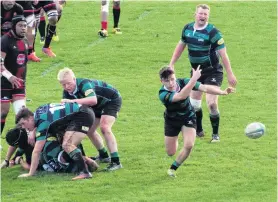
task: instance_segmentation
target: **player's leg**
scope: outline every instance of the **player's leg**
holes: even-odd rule
[[[110,153],[111,158],[111,162],[109,166],[106,169],[106,171],[113,171],[122,168],[122,166],[120,162],[120,158],[119,158],[117,142],[115,136],[112,131],[112,127],[115,122],[116,118],[114,116],[106,115],[102,115],[100,121],[100,128],[103,135],[109,151]]]
[[[42,9],[41,8],[40,14],[38,26],[38,28],[40,35],[40,43],[43,44],[45,43],[46,29],[45,14],[44,10]]]
[[[26,18],[27,24],[27,35],[26,35],[28,42],[29,45],[28,50],[28,60],[36,62],[40,62],[41,60],[40,58],[36,56],[35,51],[35,31],[36,25],[34,12],[34,8],[31,3],[32,2],[25,2],[24,11],[24,17]]]
[[[22,108],[26,107],[26,103],[25,90],[23,89],[18,89],[14,92],[16,92],[16,94],[13,94],[12,101],[13,109],[15,114],[17,114]]]
[[[164,136],[165,134],[164,140],[166,152],[169,157],[171,157],[175,155],[178,148],[178,136],[181,130],[181,125],[180,127],[176,126],[173,126],[173,123],[170,123],[165,117],[164,130]],[[175,161],[169,166],[171,167],[167,170],[167,174],[170,176],[175,177],[175,172],[178,166],[177,162]]]
[[[97,131],[98,126],[99,128],[100,118],[97,118],[98,116],[96,113],[96,118],[94,124],[93,125],[90,129],[88,133],[88,136],[91,141],[97,150],[98,150],[99,154],[99,155],[95,157],[90,157],[94,160],[104,163],[108,163],[110,162],[110,158],[106,149],[104,145],[103,140],[99,133]]]
[[[12,96],[11,94],[12,90],[10,89],[3,89],[2,85],[1,88],[2,86],[1,93],[1,135],[5,126],[6,118],[9,112],[10,108],[10,103],[12,100]]]
[[[48,24],[46,30],[46,34],[45,43],[42,50],[44,54],[45,54],[50,57],[56,57],[56,56],[53,52],[50,47],[51,41],[56,30],[56,25],[58,21],[58,14],[56,6],[56,3],[53,1],[47,1],[43,2],[39,2],[43,5],[43,9],[47,15],[48,19]]]
[[[122,168],[122,164],[120,162],[120,158],[118,152],[118,147],[117,142],[115,136],[112,131],[112,127],[116,120],[118,113],[121,109],[122,101],[121,97],[118,98],[109,102],[103,110],[102,113],[100,121],[100,128],[105,140],[107,146],[110,153],[111,161],[110,165],[106,168],[106,171],[111,171],[116,170]]]
[[[212,134],[212,138],[211,142],[218,142],[220,141],[219,130],[220,116],[218,106],[218,96],[216,95],[206,94],[206,100],[209,112],[210,120],[212,128],[213,133]],[[221,86],[223,79],[223,73],[221,72],[215,72],[217,73],[213,73],[203,82],[207,85],[212,85],[215,87],[221,88],[219,87]]]
[[[56,0],[55,1],[58,14],[58,22],[59,22],[62,16],[63,6],[65,3],[64,1]],[[59,42],[57,41],[59,41],[59,37],[57,33],[57,28],[53,36],[53,41]]]
[[[118,25],[119,23],[120,15],[121,11],[120,4],[120,0],[113,0],[113,18],[114,22],[113,31],[111,31],[115,34],[122,34],[122,33]]]
[[[109,6],[109,0],[102,0],[101,5],[101,29],[98,33],[99,36],[103,37],[107,37],[108,35],[107,28],[108,30],[108,22]]]
[[[67,153],[77,166],[78,168],[79,174],[77,177],[73,178],[73,180],[89,178],[92,177],[92,176],[87,169],[87,168],[81,152],[77,147],[86,136],[86,134],[81,132],[73,131],[66,131],[63,137],[62,147],[65,152]]]
[[[202,124],[203,113],[202,108],[202,97],[203,93],[198,91],[194,91],[192,90],[190,94],[190,100],[191,104],[193,107],[195,111],[196,116],[197,128],[196,135],[199,137],[204,137],[204,134]]]
[[[220,141],[219,132],[219,126],[220,118],[218,106],[218,96],[216,95],[206,94],[206,101],[209,111],[210,120],[213,132],[212,134],[212,138],[211,142],[218,142]]]

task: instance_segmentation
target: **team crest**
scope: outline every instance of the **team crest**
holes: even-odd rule
[[[92,90],[94,89],[87,89],[89,90],[85,91],[85,96],[87,96],[95,91]]]
[[[19,54],[17,57],[17,64],[19,65],[23,65],[25,62],[25,55],[23,54]]]
[[[220,45],[224,44],[224,39],[222,38],[218,40],[217,44]]]

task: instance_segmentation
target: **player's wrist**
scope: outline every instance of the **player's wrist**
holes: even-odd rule
[[[1,71],[1,75],[8,79],[8,80],[13,76],[9,71],[5,70],[2,72]]]

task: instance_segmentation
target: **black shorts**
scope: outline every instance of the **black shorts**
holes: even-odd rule
[[[1,89],[1,102],[11,102],[11,101],[13,98],[13,96],[19,96],[25,98],[26,93],[25,92],[25,88],[21,89],[17,88],[13,89]]]
[[[120,111],[122,103],[122,99],[120,96],[119,98],[111,100],[111,101],[107,103],[104,107],[100,109],[94,108],[93,109],[95,113],[96,118],[100,118],[103,115],[107,115],[112,116],[116,118],[117,118],[118,114],[119,110]]]
[[[75,112],[71,114],[66,116],[63,118],[53,122],[49,127],[47,138],[52,136],[56,137],[58,133],[59,134],[62,135],[67,131],[71,131],[80,132],[86,134],[87,134],[89,130],[93,124],[95,120],[95,118],[94,111],[90,108],[86,106],[81,106],[78,112]],[[58,137],[59,140],[62,137]]]
[[[213,69],[209,71],[202,71],[202,73],[201,77],[197,80],[203,84],[210,85],[212,85],[220,87],[222,84],[223,78],[223,74],[222,69],[223,69],[222,65],[219,64],[219,68]],[[191,71],[191,75],[192,77],[192,73]]]
[[[190,127],[191,128],[195,128],[196,130],[196,119],[195,115],[190,117],[187,117],[182,120],[172,118],[164,115],[164,120],[165,120],[164,124],[164,128],[165,136],[171,137],[175,137],[178,136],[181,130],[182,126]]]

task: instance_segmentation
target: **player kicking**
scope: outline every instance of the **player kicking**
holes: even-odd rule
[[[180,132],[182,132],[183,140],[183,147],[168,171],[167,170],[167,174],[172,177],[176,177],[176,171],[181,164],[185,161],[191,152],[192,148],[193,148],[196,136],[196,116],[193,108],[190,102],[189,96],[192,89],[211,94],[218,95],[226,95],[234,92],[234,88],[230,87],[224,90],[224,91],[214,86],[204,85],[197,81],[201,75],[200,65],[196,70],[192,69],[192,75],[191,79],[176,79],[174,71],[171,67],[165,67],[160,70],[159,75],[161,80],[162,86],[159,91],[159,98],[163,104],[166,108],[164,114],[165,124],[164,122],[165,136],[165,143],[166,151],[169,156],[175,155],[178,145],[178,136]]]

